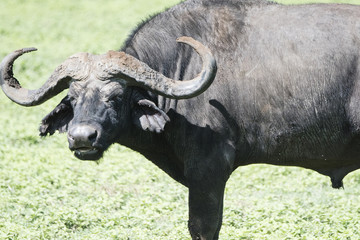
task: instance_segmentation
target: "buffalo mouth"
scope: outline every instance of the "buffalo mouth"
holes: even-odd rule
[[[99,160],[102,156],[104,151],[98,148],[92,147],[82,147],[80,148],[73,149],[74,153],[74,154],[78,159],[83,160]]]

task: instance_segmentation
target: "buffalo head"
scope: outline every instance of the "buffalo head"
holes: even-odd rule
[[[79,53],[72,56],[62,63],[39,89],[33,90],[24,89],[13,75],[12,67],[15,60],[24,53],[36,50],[35,48],[29,48],[18,50],[5,57],[0,66],[0,84],[5,94],[13,101],[24,106],[33,106],[41,104],[69,87],[68,93],[58,106],[41,121],[40,136],[52,135],[56,130],[60,132],[68,132],[69,148],[74,151],[76,157],[86,160],[96,160],[100,158],[105,150],[134,122],[143,129],[148,131],[161,132],[169,119],[165,112],[158,108],[155,103],[148,99],[129,93],[130,88],[138,88],[158,94],[168,98],[179,99],[191,98],[200,94],[208,88],[214,79],[216,71],[216,63],[209,49],[193,39],[188,37],[181,37],[177,41],[192,46],[202,58],[203,66],[199,75],[192,80],[184,81],[177,81],[168,78],[137,59],[123,52],[110,51],[102,55],[92,55],[88,53]]]

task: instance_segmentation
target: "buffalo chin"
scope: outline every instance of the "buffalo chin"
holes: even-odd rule
[[[75,156],[76,157],[81,160],[85,160],[94,161],[98,160],[102,157],[103,153],[103,151],[99,149],[77,149],[73,151]]]

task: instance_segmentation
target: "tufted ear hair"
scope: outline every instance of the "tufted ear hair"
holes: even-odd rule
[[[40,134],[40,136],[45,136],[54,134],[57,129],[60,133],[66,132],[68,127],[69,122],[70,122],[73,117],[73,110],[69,99],[67,95],[48,115],[44,117],[39,128]]]
[[[157,107],[155,103],[147,99],[142,99],[137,101],[133,107],[133,120],[136,126],[146,131],[156,132],[157,133],[161,133],[164,129],[166,123],[170,121],[170,119],[166,113],[159,108]]]

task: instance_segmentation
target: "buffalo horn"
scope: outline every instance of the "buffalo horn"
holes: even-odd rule
[[[68,88],[69,82],[72,78],[66,66],[72,62],[72,58],[70,58],[56,69],[50,77],[39,89],[33,90],[22,88],[20,84],[17,79],[13,75],[13,64],[16,59],[25,53],[38,50],[35,48],[25,48],[18,50],[11,53],[4,58],[0,65],[0,84],[2,89],[7,96],[13,101],[21,105],[26,106],[33,106],[38,105],[42,103],[61,92],[64,89]]]

